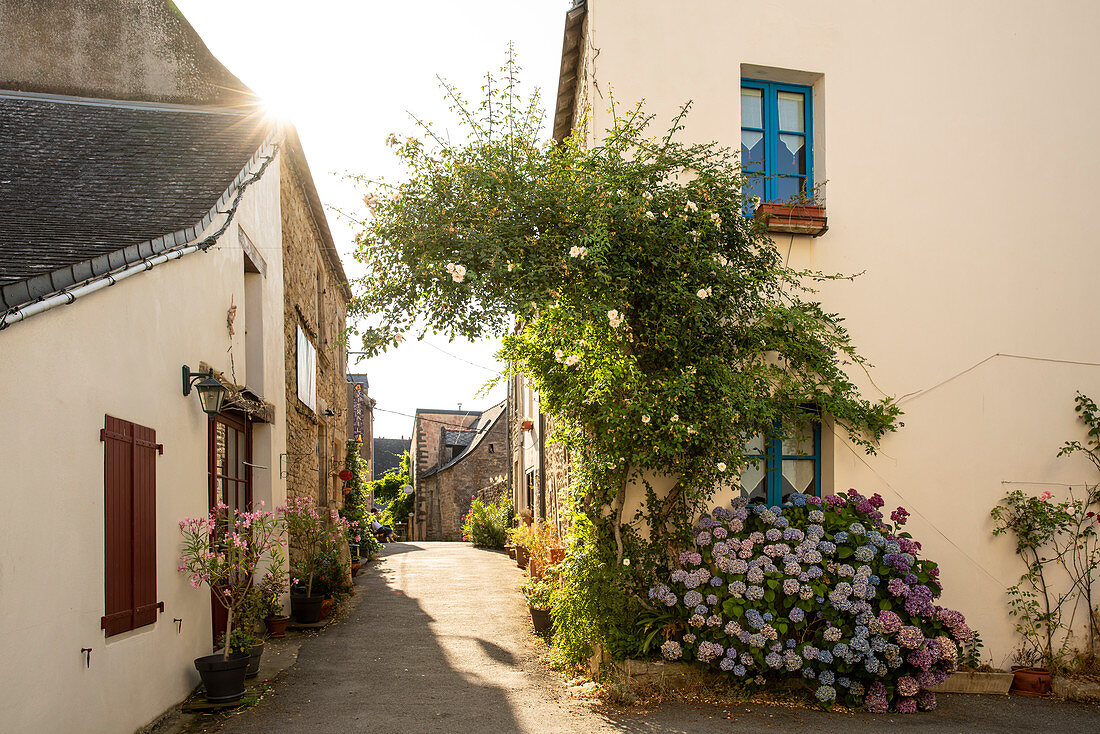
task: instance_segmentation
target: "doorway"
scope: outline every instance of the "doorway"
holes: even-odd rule
[[[209,478],[208,499],[210,511],[219,503],[225,504],[230,510],[250,511],[252,503],[251,468],[252,458],[252,436],[251,423],[242,417],[222,412],[214,416],[209,425],[208,474]],[[213,645],[217,650],[219,640],[226,630],[227,612],[220,602],[211,596]]]

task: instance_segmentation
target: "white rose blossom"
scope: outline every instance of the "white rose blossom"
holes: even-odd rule
[[[644,415],[640,418],[644,424],[648,424],[650,421],[650,416],[648,415]]]
[[[698,298],[702,299],[706,299],[712,295],[712,291],[710,287],[705,288],[701,288],[697,293]]]
[[[569,252],[570,257],[579,258],[583,260],[587,252],[587,247],[578,246],[574,245]]]
[[[727,468],[726,464],[723,462],[718,462],[716,466],[719,472],[725,472]]]
[[[555,350],[555,360],[560,363],[564,357],[564,352],[560,349]]]
[[[698,208],[696,204],[690,200],[688,200],[685,206],[685,211],[697,212]]]
[[[564,362],[567,366],[572,366],[578,363],[580,359],[580,357],[576,355],[571,355],[565,359]]]
[[[651,211],[645,211],[645,216],[648,220],[652,220],[656,218],[656,215]]]

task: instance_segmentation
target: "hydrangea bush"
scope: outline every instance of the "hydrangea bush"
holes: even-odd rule
[[[695,548],[679,554],[680,567],[648,592],[654,602],[680,612],[678,630],[661,648],[665,658],[699,661],[758,686],[795,677],[803,679],[824,706],[839,702],[877,712],[911,713],[936,706],[932,688],[957,668],[960,650],[974,639],[961,613],[934,604],[941,592],[937,565],[918,556],[921,545],[899,529],[909,515],[902,507],[893,512],[887,524],[882,513],[883,499],[876,494],[868,498],[851,489],[846,496],[815,497],[795,493],[783,507],[766,507],[738,499],[703,516],[694,527]]]

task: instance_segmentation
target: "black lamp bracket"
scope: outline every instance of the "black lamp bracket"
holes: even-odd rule
[[[212,368],[205,372],[192,372],[188,365],[182,365],[182,388],[183,396],[188,396],[193,386],[201,379],[214,377],[214,370]]]

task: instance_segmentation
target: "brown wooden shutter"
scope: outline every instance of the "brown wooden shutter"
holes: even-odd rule
[[[164,608],[157,600],[156,581],[156,454],[158,449],[155,430],[134,425],[133,544],[134,628],[156,622],[158,606]]]
[[[118,418],[106,416],[101,438],[105,446],[105,611],[100,623],[107,637],[155,622],[158,608],[163,610],[163,604],[156,601],[155,456],[162,448],[155,442],[155,431]]]

